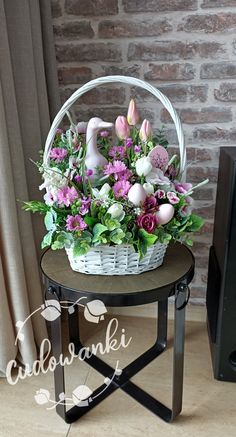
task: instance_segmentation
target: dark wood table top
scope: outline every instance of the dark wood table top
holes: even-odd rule
[[[146,297],[149,292],[156,290],[171,291],[175,284],[185,278],[189,284],[194,274],[194,258],[191,251],[185,245],[178,243],[173,243],[168,248],[162,266],[156,269],[136,275],[115,275],[117,276],[90,275],[74,272],[71,268],[66,254],[64,250],[53,251],[50,249],[43,254],[41,261],[41,269],[43,274],[52,282],[70,291],[96,295],[101,298],[110,295],[122,296],[136,294],[134,295],[145,293]],[[154,301],[153,296],[151,300],[147,299],[146,301]]]

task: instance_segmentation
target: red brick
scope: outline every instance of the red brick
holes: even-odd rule
[[[146,43],[130,43],[128,50],[128,60],[130,61],[134,60],[149,61],[171,61],[180,59],[184,60],[187,59],[191,59],[197,56],[204,58],[213,57],[225,53],[225,49],[224,45],[219,42],[189,42],[175,41],[158,41]]]
[[[218,168],[211,167],[191,166],[187,168],[187,180],[188,180],[193,183],[198,183],[208,178],[210,182],[217,182],[218,176]]]
[[[217,63],[208,63],[204,64],[201,66],[200,77],[202,79],[232,79],[236,78],[236,63],[226,62],[221,62]]]
[[[196,70],[192,64],[186,63],[182,64],[178,63],[172,64],[166,63],[168,64],[156,64],[150,63],[149,66],[150,69],[144,75],[145,79],[150,81],[161,80],[165,81],[172,80],[190,80],[194,78]]]
[[[76,118],[80,120],[88,120],[93,117],[97,116],[107,121],[112,122],[114,123],[117,117],[117,116],[122,115],[126,116],[127,112],[127,106],[120,107],[114,106],[106,106],[92,107],[94,108],[88,107],[86,110],[83,106],[83,108],[78,107],[80,106],[75,105],[75,110]],[[139,108],[140,117],[143,119],[146,118],[152,122],[153,124],[154,122],[155,117],[153,113],[153,112],[147,109],[145,109]]]
[[[167,19],[154,21],[149,19],[140,21],[136,20],[134,21],[122,20],[114,20],[116,21],[109,20],[105,20],[100,22],[98,28],[98,33],[100,38],[112,38],[123,37],[121,38],[130,37],[142,37],[155,36],[159,36],[172,30],[172,26],[170,24]]]
[[[195,191],[194,190],[193,198],[196,200],[202,200],[202,201],[206,200],[210,200],[210,201],[214,200],[214,193],[213,188],[202,187],[204,188],[200,188]]]
[[[205,102],[207,99],[208,86],[204,85],[190,85],[175,84],[171,85],[161,86],[157,88],[164,94],[173,102],[188,102],[186,101],[192,102],[196,101]],[[139,101],[150,102],[152,101],[157,102],[157,99],[150,93],[140,88],[133,87],[132,92],[133,96]]]
[[[112,86],[113,87],[102,87],[96,88],[88,92],[79,98],[78,103],[90,105],[103,104],[123,104],[125,101],[125,92],[124,88],[120,87],[116,87]],[[64,88],[62,93],[63,101],[67,100],[74,92],[78,88]]]
[[[90,15],[94,16],[113,15],[118,13],[118,0],[66,0],[65,5],[65,9],[66,13],[75,15],[86,16]]]
[[[63,24],[59,25],[55,25],[53,26],[54,30],[54,34],[56,37],[65,38],[71,38],[75,39],[80,38],[78,39],[85,38],[91,38],[94,36],[94,32],[89,21],[72,21],[70,22],[64,22]]]
[[[218,155],[216,158],[217,153],[215,150],[215,148],[197,147],[188,147],[187,150],[187,159],[190,161],[205,161],[203,162],[210,161],[215,161],[217,158],[218,160]]]
[[[60,0],[51,0],[51,10],[52,16],[53,18],[57,18],[61,16],[62,14],[61,6],[60,4]]]
[[[139,79],[140,75],[141,66],[137,64],[132,64],[134,65],[118,65],[120,66],[114,65],[105,65],[101,66],[102,69],[104,73],[104,75],[118,75],[133,76]]]
[[[206,268],[208,265],[208,258],[210,257],[206,256],[195,256],[196,269],[201,268]]]
[[[221,32],[226,30],[235,29],[236,25],[236,14],[230,13],[223,13],[221,12],[217,14],[197,15],[190,15],[184,18],[178,27],[178,31],[193,32],[201,32],[206,33]]]
[[[123,0],[124,8],[125,12],[131,12],[135,13],[140,12],[153,12],[151,13],[158,12],[176,11],[193,10],[197,10],[197,0],[140,0]]]
[[[191,283],[190,285],[190,303],[193,304],[193,302],[191,302],[191,298],[195,298],[199,299],[202,298],[202,299],[206,297],[206,287],[200,286],[201,285],[193,286]],[[196,266],[197,268],[197,263]]]
[[[231,108],[211,107],[207,107],[209,108],[197,109],[187,108],[179,110],[178,111],[180,118],[183,123],[191,124],[212,123],[223,122],[227,122],[232,120],[232,113]],[[168,112],[164,108],[161,113],[161,122],[168,123],[173,122]]]
[[[197,256],[207,256],[209,252],[209,250],[210,244],[207,242],[201,242],[194,240],[193,251]]]
[[[201,6],[203,8],[210,8],[221,7],[236,6],[235,4],[235,0],[203,0],[203,2]]]
[[[218,127],[214,127],[216,128],[197,128],[193,133],[193,138],[196,140],[203,141],[214,142],[222,144],[230,144],[230,143],[235,145],[236,141],[236,129],[232,128],[233,129],[225,129]]]
[[[222,83],[219,88],[214,90],[214,95],[216,99],[217,100],[225,102],[235,102],[236,100],[236,83]]]
[[[82,62],[86,61],[88,62],[99,61],[103,61],[121,62],[122,59],[121,50],[122,49],[111,43],[101,43],[96,43],[74,44],[70,43],[64,44],[56,44],[56,54],[58,62]]]
[[[91,68],[87,67],[66,67],[64,68],[59,68],[58,71],[58,75],[59,83],[63,85],[68,85],[72,84],[85,83],[92,79],[92,72]]]
[[[215,205],[213,204],[211,205],[202,206],[198,208],[195,207],[194,210],[194,212],[200,216],[205,219],[214,219],[214,217]]]

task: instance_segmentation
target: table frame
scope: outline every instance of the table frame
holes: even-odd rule
[[[188,283],[192,280],[194,267],[184,276],[175,283],[169,286],[169,290],[164,293],[158,293],[158,289],[152,293],[152,300],[147,300],[147,302],[157,301],[157,338],[154,345],[124,368],[121,375],[114,378],[112,382],[103,393],[86,406],[73,406],[70,410],[66,411],[66,406],[62,403],[58,403],[55,410],[66,423],[71,423],[77,420],[93,408],[119,388],[129,395],[149,410],[167,422],[172,422],[181,411],[182,407],[183,383],[184,355],[185,321],[185,308],[189,298],[189,294]],[[131,378],[162,353],[166,349],[167,339],[168,297],[174,294],[175,307],[174,316],[173,372],[172,383],[172,404],[171,409],[166,406],[132,382]],[[60,286],[46,277],[46,290],[45,299],[57,298],[59,302],[66,299],[72,303],[85,294],[81,292],[75,292]],[[61,316],[49,324],[51,327],[51,340],[53,356],[58,360],[63,351],[62,325]],[[79,323],[78,310],[73,313],[68,315],[69,333],[69,339],[75,346],[76,354],[84,346],[81,342],[79,332]],[[86,358],[85,361],[104,376],[110,378],[114,372],[113,368],[94,354],[90,358]],[[58,364],[54,372],[55,392],[55,401],[60,402],[59,394],[65,391],[65,386],[64,367]],[[100,293],[98,297],[111,306],[126,306],[124,300],[124,295],[119,302],[117,298],[112,301],[112,296],[104,296],[103,300]],[[104,383],[93,392],[93,396],[101,392],[106,386]],[[89,293],[91,301],[96,298],[96,294]],[[131,301],[127,305],[132,305]]]

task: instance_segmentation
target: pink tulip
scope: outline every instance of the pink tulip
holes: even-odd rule
[[[116,133],[119,139],[125,139],[129,137],[130,130],[126,117],[122,116],[118,116],[115,123],[115,127]]]
[[[139,136],[142,141],[146,141],[151,137],[152,133],[151,125],[149,121],[145,119],[144,119],[139,132]]]
[[[129,105],[127,115],[128,124],[132,126],[136,125],[137,124],[139,119],[139,115],[137,109],[135,101],[132,99],[131,98]]]

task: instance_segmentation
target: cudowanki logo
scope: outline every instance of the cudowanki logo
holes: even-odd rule
[[[127,348],[133,338],[131,336],[126,342],[125,329],[121,330],[120,342],[115,338],[118,328],[118,322],[117,318],[112,318],[108,323],[106,327],[105,346],[100,342],[89,347],[81,347],[78,353],[75,352],[75,347],[74,343],[69,343],[68,348],[69,356],[60,355],[58,362],[54,356],[49,357],[52,349],[51,342],[47,339],[43,340],[40,347],[39,360],[36,360],[31,367],[27,363],[24,368],[19,367],[17,376],[13,379],[12,374],[12,370],[18,367],[16,360],[9,361],[6,371],[7,379],[11,385],[15,385],[19,379],[24,379],[33,375],[38,375],[40,371],[45,374],[49,371],[54,371],[57,365],[65,366],[71,364],[76,357],[83,361],[89,358],[99,351],[101,355],[108,353],[112,350],[118,350],[121,348]],[[88,322],[97,324],[104,319],[107,312],[105,305],[101,300],[96,300],[85,302],[88,297],[82,296],[76,302],[60,301],[53,299],[48,300],[33,312],[23,321],[19,321],[15,324],[18,330],[15,343],[24,341],[25,337],[23,331],[24,326],[31,317],[38,312],[41,312],[41,316],[51,323],[61,316],[62,309],[66,309],[70,315],[74,313],[77,306],[84,308],[83,315]],[[105,388],[95,395],[87,385],[80,385],[75,388],[70,397],[66,397],[64,392],[60,392],[58,401],[51,399],[49,390],[42,388],[36,391],[34,398],[37,404],[42,405],[48,405],[47,410],[54,409],[58,404],[81,407],[88,406],[91,402],[105,391],[116,377],[122,374],[122,369],[119,368],[119,362],[117,359],[113,375],[104,379]]]

